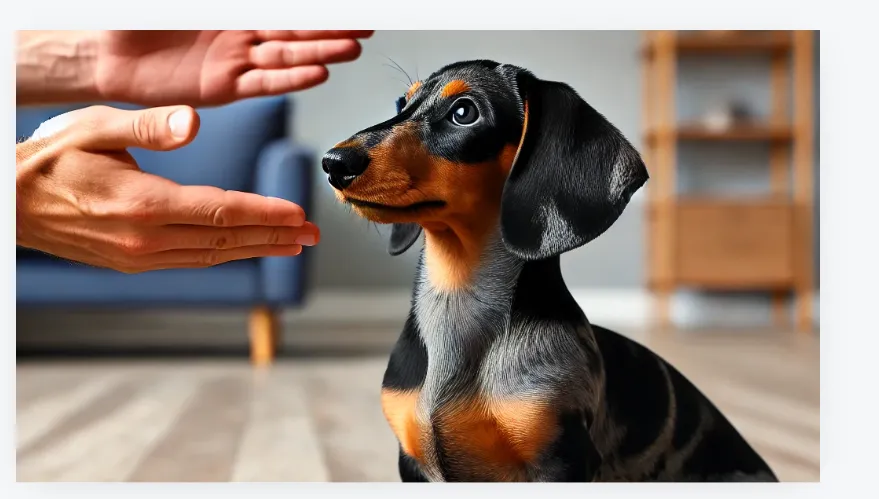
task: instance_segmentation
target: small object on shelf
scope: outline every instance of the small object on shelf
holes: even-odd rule
[[[701,120],[702,125],[707,129],[713,132],[721,132],[726,131],[736,126],[748,125],[752,123],[753,114],[748,105],[743,102],[734,100],[732,101],[723,101],[710,107],[704,115]]]
[[[706,129],[716,132],[724,131],[730,128],[733,124],[733,119],[730,106],[724,102],[723,104],[712,106],[703,116],[701,122]]]

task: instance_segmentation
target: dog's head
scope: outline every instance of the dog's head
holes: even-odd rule
[[[398,102],[397,116],[361,131],[330,149],[321,161],[339,200],[350,204],[359,215],[374,222],[394,224],[389,250],[394,256],[407,250],[418,238],[422,229],[441,230],[454,226],[499,223],[504,244],[514,254],[526,260],[541,259],[560,254],[586,244],[607,230],[620,216],[632,196],[648,179],[647,169],[637,151],[616,128],[566,84],[541,80],[522,68],[479,59],[447,65],[423,81],[416,82]]]

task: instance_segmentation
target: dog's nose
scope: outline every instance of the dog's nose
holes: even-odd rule
[[[366,170],[370,160],[369,156],[364,152],[355,147],[333,148],[325,154],[322,160],[322,165],[324,172],[328,174],[328,180],[331,185],[337,189],[342,190],[350,186],[353,181]]]

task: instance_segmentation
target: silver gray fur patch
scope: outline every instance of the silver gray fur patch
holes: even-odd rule
[[[428,366],[418,405],[419,418],[427,422],[444,403],[458,397],[477,394],[488,399],[508,399],[515,398],[545,401],[549,404],[560,404],[576,409],[597,406],[600,398],[600,380],[591,379],[587,356],[578,337],[583,338],[598,351],[587,325],[557,321],[538,321],[516,316],[512,310],[515,287],[524,263],[506,250],[498,229],[486,246],[471,286],[460,291],[450,292],[437,289],[430,282],[424,259],[416,282],[415,319],[427,350]],[[552,472],[559,464],[543,458],[529,474],[535,481],[548,480]],[[441,480],[434,449],[425,448],[427,464],[422,471],[432,480]],[[424,252],[421,259],[430,258]]]
[[[544,234],[541,240],[540,254],[549,254],[557,252],[560,248],[556,247],[558,245],[552,243],[555,241],[570,241],[576,239],[576,235],[567,220],[559,211],[554,199],[550,199],[541,204],[538,214],[540,226],[545,227]]]

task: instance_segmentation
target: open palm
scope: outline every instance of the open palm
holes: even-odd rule
[[[358,39],[370,37],[373,31],[105,31],[96,55],[95,82],[100,94],[110,100],[123,100],[150,106],[185,104],[195,106],[220,105],[244,98],[280,94],[309,88],[324,82],[328,76],[327,64],[351,61],[360,56],[361,48]]]

